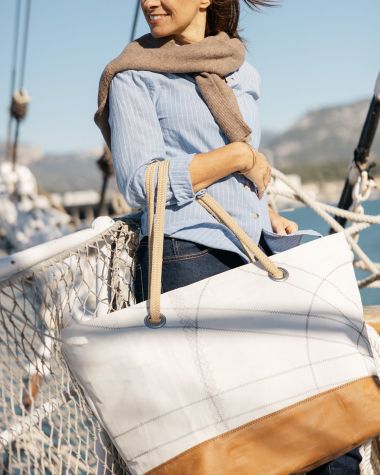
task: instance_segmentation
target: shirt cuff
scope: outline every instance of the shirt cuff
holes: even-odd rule
[[[169,171],[170,186],[177,205],[182,206],[194,200],[195,196],[192,186],[192,183],[189,170],[189,165],[195,154],[185,154],[170,160]]]

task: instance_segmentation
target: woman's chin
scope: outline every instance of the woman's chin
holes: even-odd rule
[[[166,31],[163,29],[152,27],[151,30],[151,34],[154,38],[158,38],[165,37],[171,35],[171,33]]]

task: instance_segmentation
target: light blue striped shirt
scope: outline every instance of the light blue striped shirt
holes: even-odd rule
[[[236,252],[247,260],[241,245],[232,233],[205,210],[196,200],[196,195],[193,191],[189,171],[189,164],[195,154],[209,151],[228,144],[229,140],[220,129],[198,91],[194,78],[189,74],[175,74],[128,70],[117,74],[112,80],[109,97],[109,119],[114,169],[118,186],[126,201],[133,208],[144,209],[141,224],[143,235],[147,235],[146,197],[144,188],[146,165],[155,160],[169,159],[169,186],[165,219],[165,235],[195,242],[211,247]],[[234,173],[209,186],[207,190],[257,243],[262,231],[269,246],[274,253],[298,245],[302,236],[300,232],[287,236],[280,236],[272,232],[267,206],[267,198],[258,199],[255,185],[239,173]],[[260,92],[260,77],[255,68],[246,61],[239,68],[225,78],[235,94],[243,117],[252,130],[252,145],[258,149],[261,135],[257,103]]]

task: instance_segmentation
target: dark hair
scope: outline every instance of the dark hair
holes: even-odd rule
[[[221,31],[225,32],[232,38],[237,38],[244,41],[239,34],[238,30],[240,14],[240,0],[212,0],[212,2],[207,9],[207,19],[205,36],[209,36],[214,35]],[[266,6],[274,6],[276,2],[275,0],[244,0],[244,2],[251,10],[257,10],[261,7]]]

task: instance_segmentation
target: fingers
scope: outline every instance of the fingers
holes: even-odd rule
[[[271,167],[268,165],[262,175],[262,180],[257,184],[258,192],[258,196],[260,200],[263,197],[264,193],[270,182],[271,178]]]
[[[258,198],[260,199],[262,198],[267,187],[267,182],[266,184],[263,180],[259,185],[257,185],[258,194]]]
[[[275,231],[277,234],[282,235],[284,236],[288,234],[286,230],[282,225],[277,231]]]
[[[298,229],[298,224],[292,221],[289,221],[287,225],[285,227],[286,234],[290,234],[296,232]]]
[[[256,161],[254,166],[243,175],[256,184],[257,190],[257,194],[260,200],[263,197],[265,190],[268,186],[270,182],[271,176],[271,167],[263,153],[256,151]]]
[[[273,232],[275,232],[277,234],[281,235],[285,235],[287,234],[286,230],[286,226],[285,219],[279,215],[277,215],[275,219],[271,221]]]
[[[262,184],[259,188],[259,196],[258,194],[259,199],[261,199],[270,182],[271,178],[271,169],[269,168],[266,172],[263,179]]]
[[[276,215],[272,215],[271,220],[272,228],[274,232],[280,235],[286,235],[291,234],[297,231],[298,227],[297,223],[296,223],[281,216],[277,214]]]

